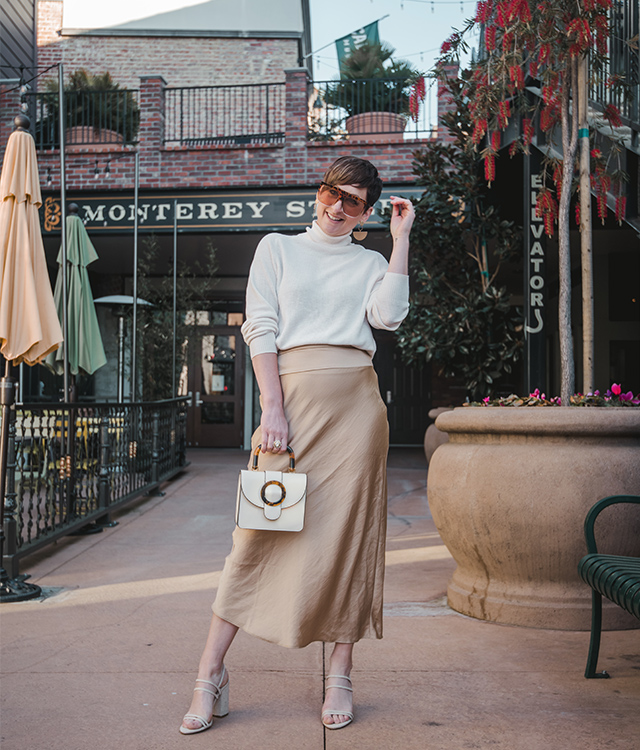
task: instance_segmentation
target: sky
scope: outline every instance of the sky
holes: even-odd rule
[[[310,0],[312,40],[313,51],[320,50],[314,57],[314,79],[329,80],[338,76],[338,64],[333,41],[384,16],[389,16],[379,23],[380,38],[396,48],[396,56],[409,61],[424,73],[432,67],[442,42],[451,34],[452,28],[461,27],[466,19],[475,13],[476,0]],[[82,0],[64,0],[64,14],[63,25],[68,28],[86,28],[115,25],[143,17],[198,4],[198,0],[109,0],[105,2]],[[272,3],[279,0],[263,0]]]

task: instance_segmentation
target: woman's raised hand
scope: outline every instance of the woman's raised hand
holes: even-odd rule
[[[396,196],[390,196],[390,200],[392,207],[392,212],[390,224],[390,228],[391,234],[394,240],[404,236],[408,238],[415,216],[414,208],[410,200],[401,198]]]

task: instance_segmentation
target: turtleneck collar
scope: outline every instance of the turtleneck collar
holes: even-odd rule
[[[318,222],[314,220],[311,227],[306,228],[306,237],[314,242],[337,247],[347,247],[352,245],[352,239],[350,234],[335,236],[328,235],[319,227]]]

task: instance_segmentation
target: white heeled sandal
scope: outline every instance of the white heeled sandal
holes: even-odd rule
[[[321,720],[324,726],[328,729],[340,729],[350,724],[354,718],[354,714],[352,711],[329,709],[322,711]],[[333,716],[344,715],[349,716],[348,720],[340,723],[325,723],[325,716]],[[345,690],[353,693],[353,688],[350,686],[335,684],[326,685],[326,690],[333,688]],[[349,676],[343,675],[328,675],[327,680],[332,679],[338,679],[347,680],[351,686],[352,682]]]
[[[202,724],[198,727],[193,729],[180,725],[179,731],[184,735],[203,732],[212,726],[214,718],[220,718],[226,716],[229,712],[229,678],[223,686],[222,684],[228,674],[223,664],[222,674],[218,684],[208,680],[200,679],[196,679],[196,683],[203,683],[212,687],[213,689],[196,685],[194,691],[204,692],[214,696],[213,706],[211,718],[208,720],[199,715],[188,713],[183,717],[183,721],[190,719],[196,720]]]

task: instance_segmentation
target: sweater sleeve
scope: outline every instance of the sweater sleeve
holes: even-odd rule
[[[267,237],[261,240],[258,246],[250,269],[246,297],[246,319],[241,330],[244,340],[250,348],[251,357],[264,353],[277,352],[276,339],[278,328],[277,272]]]
[[[367,319],[370,325],[374,328],[393,331],[398,328],[408,313],[409,307],[409,276],[402,274],[394,273],[387,271],[381,279],[374,287],[367,304]]]

